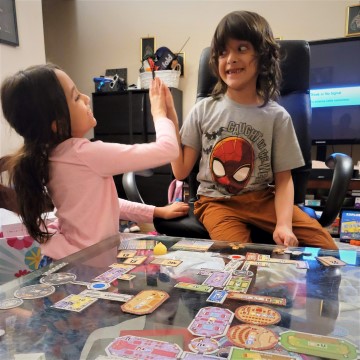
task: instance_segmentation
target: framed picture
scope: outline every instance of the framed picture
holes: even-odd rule
[[[19,44],[17,26],[15,0],[0,0],[0,43],[2,43],[14,46],[18,46]]]
[[[348,6],[347,8],[346,21],[346,36],[355,36],[360,35],[360,4],[358,5]]]
[[[180,64],[181,68],[181,72],[180,76],[183,77],[185,73],[185,53],[183,52],[181,52],[177,54],[178,62]]]
[[[141,38],[140,48],[141,58],[140,60],[142,61],[147,57],[154,54],[156,50],[155,45],[155,37],[147,37],[145,38]]]

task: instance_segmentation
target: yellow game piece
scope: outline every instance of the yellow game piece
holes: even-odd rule
[[[154,246],[153,253],[155,255],[163,255],[167,253],[167,249],[165,245],[160,242],[159,242]]]

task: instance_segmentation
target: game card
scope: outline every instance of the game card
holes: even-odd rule
[[[209,277],[204,280],[203,284],[205,285],[212,286],[218,288],[223,288],[227,283],[231,276],[231,274],[230,272],[220,271],[216,271],[209,275]]]
[[[179,250],[190,251],[206,252],[212,245],[214,241],[207,240],[209,241],[200,240],[196,240],[184,239],[179,241],[170,248],[171,251]]]
[[[195,291],[203,292],[208,293],[212,291],[214,287],[201,284],[197,284],[182,282],[178,282],[174,287],[188,290]]]
[[[134,265],[139,265],[143,263],[147,258],[147,256],[135,256],[131,258],[126,258],[128,259],[124,260],[123,264]]]
[[[325,266],[343,266],[347,265],[346,263],[341,260],[336,258],[332,256],[322,256],[320,257],[316,257],[316,258],[319,262]]]
[[[130,258],[135,256],[137,252],[137,250],[133,250],[129,249],[130,250],[122,250],[118,253],[117,258]]]
[[[53,305],[51,307],[63,310],[73,311],[76,312],[80,312],[92,304],[97,301],[97,298],[93,298],[85,296],[72,294],[57,302]]]
[[[243,277],[233,276],[229,281],[225,287],[225,290],[230,291],[245,293],[247,292],[252,280],[251,278]]]
[[[227,295],[228,298],[231,299],[243,301],[247,301],[260,303],[264,303],[274,305],[286,306],[286,298],[282,298],[269,296],[265,296],[256,294],[248,294],[236,292],[229,291]]]
[[[224,271],[231,272],[238,269],[243,262],[242,260],[230,260],[226,265],[224,269]]]
[[[125,268],[113,268],[109,270],[98,276],[93,279],[95,281],[102,282],[106,282],[110,283],[115,280],[120,276],[129,271]]]
[[[128,270],[126,272],[131,270],[135,268],[137,266],[135,265],[131,265],[120,263],[114,263],[108,266],[111,268],[122,269]]]
[[[182,262],[181,260],[173,259],[159,258],[155,258],[155,259],[151,261],[151,264],[153,264],[167,266],[171,266],[175,267],[181,264]]]
[[[203,268],[201,268],[197,273],[197,275],[208,276],[212,274],[214,272],[218,270]]]
[[[223,290],[215,289],[210,295],[207,299],[206,301],[209,302],[221,304],[224,302],[227,296],[227,291]]]
[[[103,299],[107,300],[112,301],[126,302],[133,298],[133,295],[109,292],[102,292],[95,290],[83,290],[79,295],[90,297],[98,299]]]

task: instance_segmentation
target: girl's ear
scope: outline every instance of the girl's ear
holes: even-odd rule
[[[55,120],[51,123],[51,128],[52,130],[56,135],[57,131],[57,124]]]

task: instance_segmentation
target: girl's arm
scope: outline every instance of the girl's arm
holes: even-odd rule
[[[140,223],[149,223],[153,222],[153,218],[156,217],[166,219],[170,219],[186,215],[189,209],[189,205],[185,203],[181,202],[175,202],[169,205],[161,207],[157,207],[141,203],[133,202],[123,199],[119,199],[120,211],[120,218],[123,220],[131,220]]]
[[[279,172],[274,174],[275,180],[275,210],[277,218],[277,222],[275,230],[273,234],[273,238],[276,244],[288,246],[298,246],[298,241],[292,230],[292,224],[294,193],[294,187],[290,169],[287,171]]]

